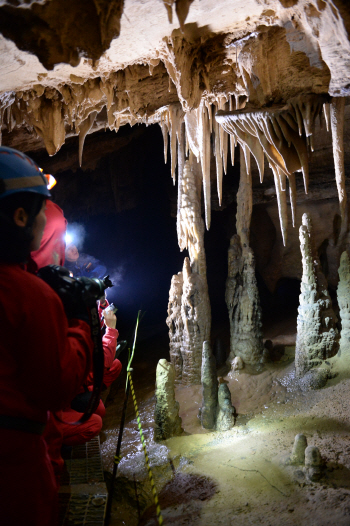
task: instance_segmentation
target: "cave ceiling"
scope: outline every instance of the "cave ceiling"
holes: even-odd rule
[[[201,160],[204,180],[206,168],[205,144],[209,145],[210,139],[203,130],[207,127],[213,135],[220,133],[220,151],[225,169],[225,141],[215,122],[215,113],[233,110],[255,111],[286,107],[303,96],[319,97],[321,104],[342,97],[347,107],[350,90],[350,8],[345,0],[87,0],[83,3],[75,0],[0,0],[0,119],[3,144],[31,152],[44,149],[53,157],[70,137],[77,137],[78,161],[84,168],[83,151],[86,136],[102,129],[118,130],[124,124],[161,124],[166,151],[170,135],[171,172],[175,181],[176,148],[181,122],[186,121],[187,143],[196,157]],[[319,151],[330,149],[322,146],[323,135],[316,157],[329,169],[332,158],[326,164]],[[226,126],[225,131],[240,133],[239,129]],[[315,134],[307,131],[307,115],[304,119],[306,136]],[[63,170],[61,159],[55,169]],[[69,169],[69,162],[65,161],[63,169]],[[345,146],[345,161],[349,157]],[[78,163],[74,155],[74,170]],[[49,167],[55,171],[54,161]]]

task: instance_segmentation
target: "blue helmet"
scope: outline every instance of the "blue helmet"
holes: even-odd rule
[[[48,198],[52,196],[47,187],[47,181],[42,171],[33,160],[26,155],[19,151],[8,147],[0,147],[0,199],[19,192],[31,192],[40,194]]]

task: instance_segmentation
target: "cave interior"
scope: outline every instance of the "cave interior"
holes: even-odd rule
[[[83,232],[79,249],[103,261],[115,285],[106,295],[117,307],[119,337],[131,343],[138,310],[142,312],[133,366],[133,377],[146,444],[164,524],[193,525],[350,525],[350,233],[347,197],[350,187],[350,12],[347,0],[88,0],[83,4],[73,0],[4,0],[0,2],[0,144],[25,152],[58,181],[52,191],[53,199],[63,210],[70,228]],[[105,395],[106,415],[100,439],[106,485],[112,493],[111,525],[160,525],[139,436],[134,406],[129,400],[118,474],[112,490],[110,484],[124,396],[127,360],[123,354],[123,373]],[[180,428],[159,439],[155,414],[163,395],[165,410],[181,418]],[[212,424],[208,424],[206,400],[206,366],[215,403]],[[160,395],[159,364],[163,359],[173,386]],[[297,437],[304,435],[302,460],[297,458]]]

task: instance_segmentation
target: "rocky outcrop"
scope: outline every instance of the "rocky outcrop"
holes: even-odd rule
[[[339,281],[337,291],[337,295],[341,325],[341,333],[339,345],[339,351],[340,355],[350,355],[350,259],[348,254],[345,250],[341,256],[339,271]]]
[[[314,245],[311,220],[310,216],[304,214],[299,232],[303,269],[301,285],[300,304],[298,310],[295,360],[296,376],[300,379],[313,368],[321,366],[326,359],[335,355],[339,347],[339,336],[336,326],[337,319],[332,307],[332,303],[327,286],[327,282],[321,270],[320,262]],[[310,387],[317,385],[314,378]]]
[[[228,259],[228,276],[226,284],[226,293],[225,298],[229,313],[230,327],[230,354],[227,362],[231,365],[236,356],[242,357],[243,362],[248,364],[261,363],[264,359],[264,351],[261,328],[261,310],[255,274],[254,256],[252,250],[248,247],[242,247],[239,236],[235,235],[231,238]]]
[[[206,341],[203,344],[202,365],[201,372],[202,394],[202,406],[200,412],[200,416],[202,427],[206,429],[213,429],[215,426],[218,401],[218,382],[216,374],[216,362],[211,350],[210,342]]]
[[[174,366],[165,359],[160,359],[156,371],[156,389],[155,394],[156,398],[155,415],[155,440],[164,440],[174,436],[181,435],[182,431],[181,424],[181,419],[179,416],[179,405],[175,398],[175,373]]]
[[[218,408],[216,422],[216,431],[226,431],[230,429],[234,426],[235,414],[235,409],[231,402],[231,394],[227,384],[222,382],[219,386],[218,395]]]

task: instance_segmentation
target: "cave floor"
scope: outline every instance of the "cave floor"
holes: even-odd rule
[[[275,356],[276,360],[257,369],[250,368],[228,375],[225,367],[218,370],[218,376],[228,383],[237,414],[236,425],[232,430],[224,432],[211,432],[201,428],[197,416],[201,401],[201,386],[177,387],[176,398],[180,405],[183,434],[160,443],[153,441],[153,425],[155,368],[159,358],[167,356],[168,342],[166,334],[141,342],[134,364],[134,376],[135,390],[150,461],[165,525],[271,525],[350,526],[350,357],[336,357],[332,360],[333,370],[337,374],[322,390],[305,392],[298,387],[294,377],[295,321],[268,328],[265,334],[276,345],[285,344],[285,354]],[[128,404],[118,475],[114,490],[111,525],[157,525],[157,518],[131,398]],[[108,483],[113,466],[113,457],[117,441],[125,381],[123,376],[118,386],[113,386],[106,403],[107,410],[101,440],[101,449]],[[302,466],[290,466],[287,462],[297,433],[302,433],[307,437],[308,445],[318,446],[324,463],[323,477],[317,482],[310,482],[305,475]]]

